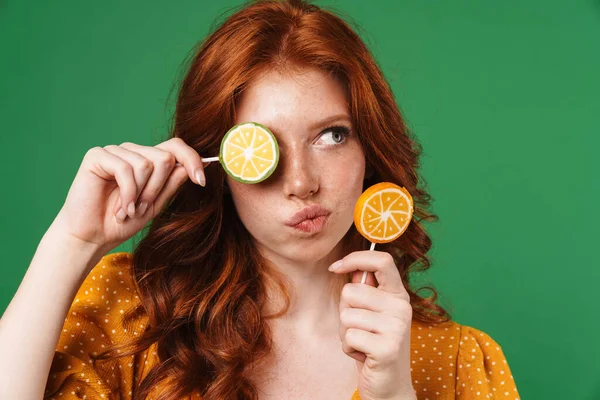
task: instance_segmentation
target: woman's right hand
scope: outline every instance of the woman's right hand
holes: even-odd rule
[[[176,137],[151,147],[125,142],[119,146],[113,145],[91,148],[86,154],[70,188],[65,202],[52,224],[53,232],[66,235],[69,239],[75,238],[83,244],[97,246],[100,253],[104,254],[132,237],[160,212],[167,202],[188,177],[196,184],[205,185],[204,166],[198,153],[181,139]]]

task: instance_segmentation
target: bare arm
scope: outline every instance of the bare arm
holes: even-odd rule
[[[51,226],[40,242],[29,267],[15,295],[4,313],[0,322],[0,392],[3,398],[18,399],[42,399],[55,350],[68,311],[80,286],[91,269],[102,257],[98,247],[58,233]]]
[[[127,142],[119,146],[94,147],[87,152],[71,186],[64,204],[54,221],[40,242],[22,282],[0,321],[0,394],[3,399],[37,399],[43,397],[55,350],[70,307],[80,287],[89,273],[108,251],[129,239],[155,217],[182,184],[190,177],[204,184],[203,164],[200,155],[180,138],[173,138],[152,148]]]

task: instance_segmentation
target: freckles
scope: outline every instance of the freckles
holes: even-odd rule
[[[329,174],[335,176],[336,179],[342,179],[343,181],[338,184],[346,183],[345,187],[355,181],[362,181],[362,176],[364,173],[364,160],[361,154],[354,153],[351,155],[346,154],[333,160],[329,163],[328,167]]]
[[[272,223],[274,216],[273,214],[278,205],[271,202],[272,197],[268,195],[267,191],[257,187],[260,183],[255,185],[245,185],[251,187],[239,193],[241,206],[244,207],[244,213],[247,217],[249,219],[253,221],[264,221],[267,225]]]

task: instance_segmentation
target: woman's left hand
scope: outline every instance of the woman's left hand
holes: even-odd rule
[[[356,360],[359,377],[358,388],[362,400],[401,399],[417,399],[413,388],[410,370],[410,338],[412,315],[412,309],[409,296],[403,284],[398,270],[391,255],[385,251],[355,251],[344,257],[338,268],[333,271],[338,274],[352,273],[352,283],[345,284],[341,296],[339,308],[340,316],[340,333],[343,351]],[[368,273],[366,284],[360,283],[364,270],[375,274]]]

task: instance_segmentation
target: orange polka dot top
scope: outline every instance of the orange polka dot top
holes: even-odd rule
[[[130,275],[132,256],[129,252],[118,252],[104,256],[88,275],[79,289],[66,318],[55,352],[47,382],[44,399],[82,399],[93,400],[108,399],[131,400],[136,387],[158,361],[155,343],[143,352],[105,362],[97,362],[94,369],[90,356],[99,354],[112,344],[131,340],[144,331],[148,319],[144,314],[131,320],[124,319],[124,315],[136,308],[140,302]],[[411,376],[418,399],[520,399],[515,382],[501,348],[492,338],[480,330],[451,321],[443,324],[431,325],[413,320],[411,332]],[[159,384],[148,396],[148,400],[156,397],[162,392]],[[360,400],[360,395],[357,388],[350,400]],[[186,398],[190,400],[201,400],[199,393]]]

